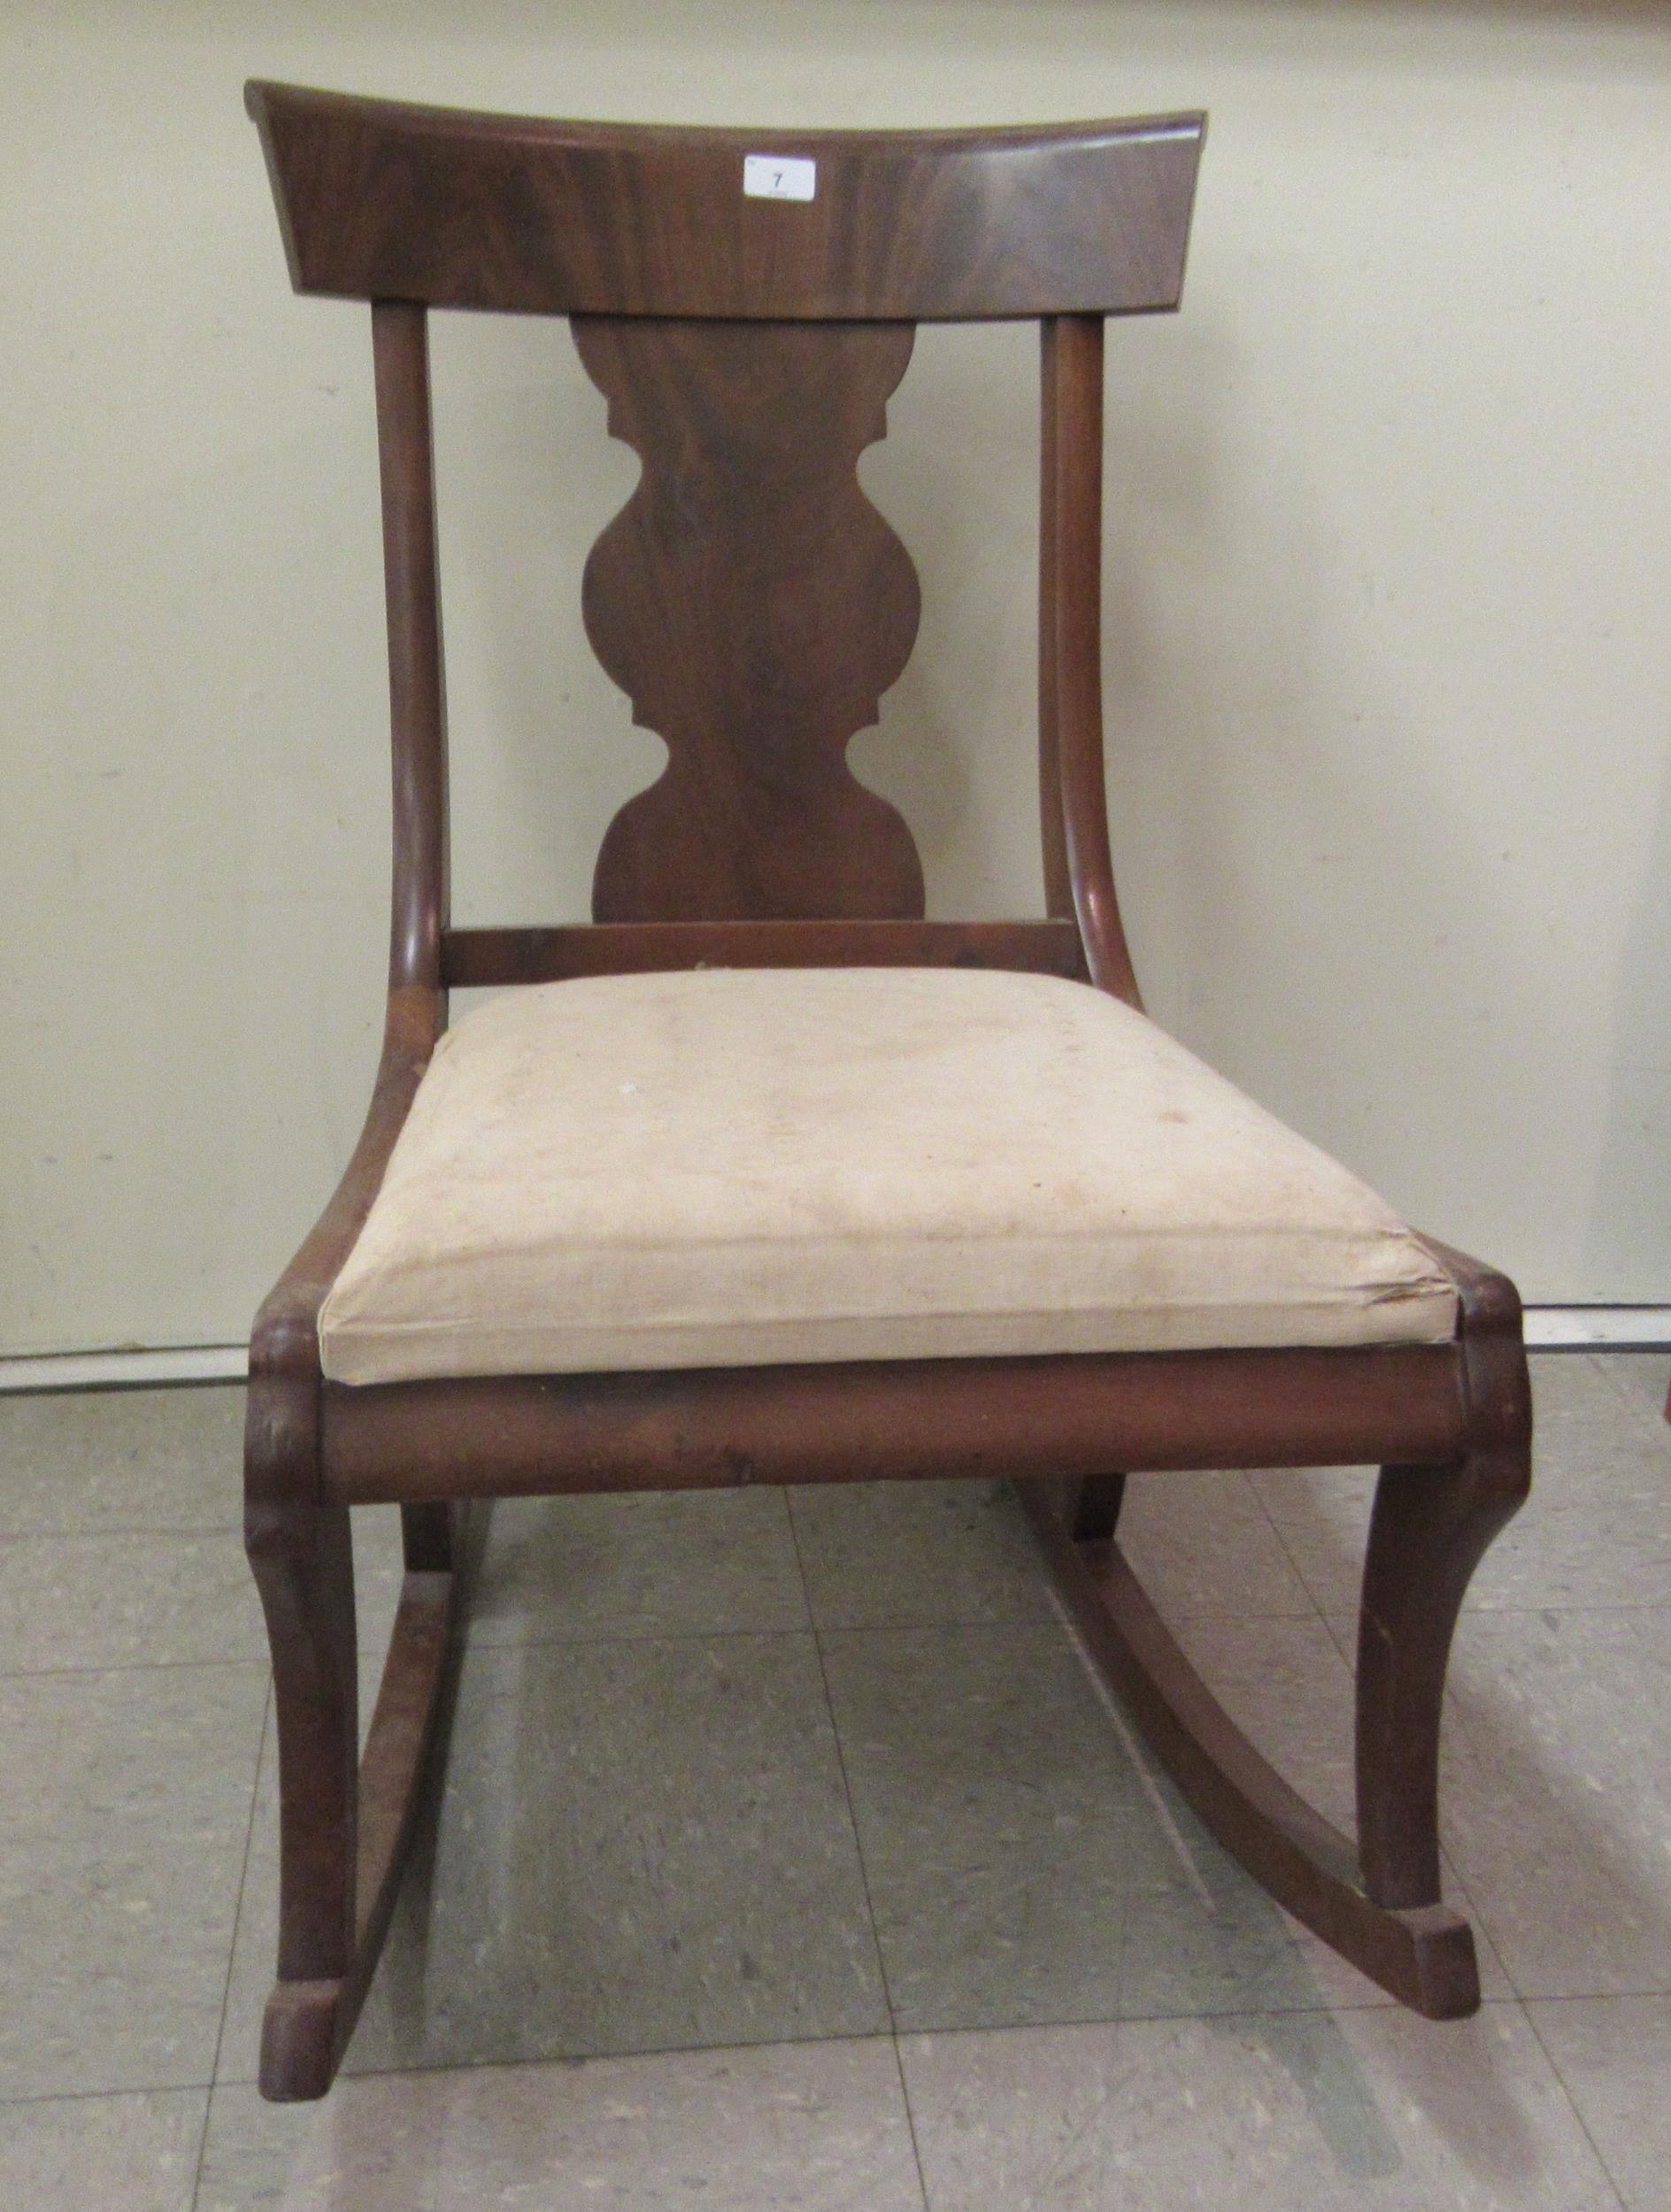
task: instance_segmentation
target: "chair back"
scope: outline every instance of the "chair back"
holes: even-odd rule
[[[529,933],[450,933],[445,907],[445,733],[425,316],[435,306],[568,315],[584,367],[609,400],[609,428],[641,457],[641,482],[593,549],[584,575],[582,618],[600,662],[670,751],[666,771],[609,826],[596,866],[593,917],[602,924],[910,921],[924,912],[921,862],[903,818],[847,768],[846,747],[905,667],[917,633],[920,588],[909,554],[858,485],[858,456],[878,438],[920,320],[1039,319],[1044,334],[1040,743],[1047,902],[1120,988],[1130,972],[1105,872],[1098,649],[1102,318],[1174,308],[1179,297],[1204,119],[1195,115],[1020,129],[787,133],[577,124],[422,108],[257,82],[246,96],[261,132],[296,288],[373,302],[396,745],[397,978],[503,981],[568,969]]]

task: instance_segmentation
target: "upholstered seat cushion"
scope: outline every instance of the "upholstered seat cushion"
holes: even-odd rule
[[[473,1012],[443,1038],[424,1078],[368,1220],[320,1316],[324,1372],[350,1384],[431,1377],[987,1355],[1432,1341],[1455,1332],[1450,1281],[1388,1207],[1345,1170],[1247,1099],[1141,1015],[1084,985],[1030,975],[946,969],[683,972],[578,980],[512,991]]]

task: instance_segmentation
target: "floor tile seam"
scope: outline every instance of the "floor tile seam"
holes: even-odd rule
[[[817,1628],[816,1613],[800,1545],[799,1533],[795,1517],[792,1495],[793,1485],[776,1485],[776,1494],[780,1502],[784,1528],[788,1535],[791,1555],[795,1562],[806,1630],[816,1636]]]
[[[1509,1959],[1508,1950],[1498,1937],[1494,1903],[1482,1901],[1479,1891],[1471,1884],[1454,1848],[1455,1838],[1442,1838],[1442,1862],[1445,1871],[1453,1878],[1459,1889],[1468,1903],[1470,1918],[1482,1930],[1501,1967],[1515,2001],[1523,2007],[1539,2000],[1529,1995],[1522,1988]]]
[[[740,2055],[782,2047],[802,2049],[826,2045],[882,2043],[892,2040],[894,2031],[888,2026],[856,2031],[836,2031],[802,2035],[781,2034],[730,2043],[651,2045],[631,2049],[560,2053],[546,2055],[341,2068],[336,2078],[338,2085],[421,2077],[447,2076],[467,2077],[505,2070],[572,2070],[576,2067],[630,2063],[638,2060]],[[234,2073],[204,2085],[212,2093],[259,2087],[254,2073]],[[127,2093],[96,2092],[89,2094]]]
[[[1122,2015],[1116,2020],[1036,2024],[1043,2027],[1110,2026],[1117,2031],[1130,2026],[1178,2026],[1189,2021],[1221,2024],[1290,2018],[1333,2018],[1343,2013],[1386,2012],[1396,2008],[1368,2003],[1353,2007],[1336,2002],[1311,2007],[1242,2008],[1205,2013]],[[1630,2212],[1624,2193],[1594,2139],[1561,2072],[1544,2043],[1527,2003],[1515,1995],[1487,1996],[1481,2010],[1511,2008],[1519,2013],[1550,2068],[1563,2101],[1583,2140],[1589,2145],[1605,2185],[1619,2212]],[[1004,2028],[980,2028],[897,2032],[897,2047],[903,2034],[927,2034],[936,2038],[1003,2035],[1029,2032],[1029,2024]],[[900,2059],[902,2085],[907,2080],[902,2051]]]
[[[1529,2005],[1558,2005],[1653,2000],[1671,2001],[1671,1982],[1653,1986],[1618,1990],[1571,1993],[1523,1998],[1522,2001]]]
[[[820,1638],[919,1637],[943,1634],[1006,1636],[1032,1635],[1049,1646],[1060,1640],[1060,1623],[1047,1589],[1048,1609],[1012,1617],[980,1617],[955,1619],[930,1618],[911,1623],[894,1623],[855,1627],[822,1623],[817,1632]]]
[[[39,2105],[63,2103],[88,2103],[134,2097],[176,2095],[208,2097],[217,2085],[212,2081],[202,2080],[183,2082],[152,2082],[112,2088],[50,2090],[16,2094],[0,2092],[0,2112],[24,2109]]]
[[[843,1623],[818,1623],[804,1627],[613,1632],[603,1631],[594,1634],[538,1635],[501,1641],[477,1639],[472,1624],[466,1627],[466,1649],[472,1654],[655,1642],[707,1643],[743,1640],[769,1640],[798,1638],[815,1640],[821,1634],[842,1635],[921,1634],[946,1630],[961,1632],[1054,1628],[1054,1617],[1047,1612],[1030,1612],[1024,1615],[881,1623],[852,1626]],[[1195,1617],[1242,1617],[1299,1618],[1310,1616],[1239,1616]],[[154,1663],[158,1664],[228,1663]]]
[[[169,1525],[146,1524],[12,1530],[0,1528],[0,1546],[22,1546],[33,1543],[66,1541],[87,1542],[115,1541],[130,1542],[141,1539],[200,1541],[208,1539],[227,1539],[242,1542],[243,1532],[240,1523],[208,1525]]]
[[[1544,1993],[1521,1991],[1516,1984],[1516,1994],[1522,2003],[1533,2005],[1627,2001],[1647,2000],[1671,2001],[1671,1983],[1657,1980],[1649,1985]]]
[[[1365,1997],[1360,2000],[1320,1998],[1316,2003],[1284,2005],[1243,2005],[1194,2010],[1126,2012],[1077,2015],[1068,2017],[937,2027],[901,2026],[896,2032],[897,2040],[925,2036],[937,2039],[1068,2032],[1082,2029],[1121,2029],[1128,2027],[1181,2027],[1191,2024],[1216,2027],[1228,2023],[1327,2019],[1347,2015],[1355,2019],[1367,2016],[1409,2016],[1409,2008],[1386,1998]],[[1525,2009],[1522,2001],[1507,1992],[1483,1997],[1480,2012]]]
[[[212,2085],[204,2099],[204,2116],[199,2131],[190,2192],[184,2212],[197,2212],[202,2194],[205,2160],[214,2101],[214,2090]]]
[[[1521,2008],[1529,2030],[1543,2055],[1568,2108],[1616,2200],[1620,2212],[1629,2212],[1622,2186],[1590,2127],[1576,2098],[1555,2055],[1541,2032],[1529,2003],[1522,2000]]]
[[[338,2078],[342,2084],[443,2075],[462,2077],[514,2070],[529,2070],[630,2063],[637,2060],[742,2055],[762,2050],[900,2041],[907,2038],[1011,2035],[1101,2027],[1158,2026],[1382,2014],[1391,2015],[1403,2009],[1395,2003],[1367,1996],[1358,2002],[1338,1998],[1313,2004],[1246,2006],[1182,2011],[1087,2014],[1066,2017],[935,2027],[902,2025],[897,2028],[780,2035],[729,2043],[651,2045],[631,2049],[556,2053],[551,2055],[343,2069]],[[230,2072],[207,2084],[166,2085],[185,2093],[258,2088],[256,2075]],[[0,2105],[56,2101],[65,2093],[85,2098],[158,2092],[157,2090],[48,2093],[37,2097],[0,2100]],[[1481,2009],[1524,2008],[1524,2001],[1510,1992],[1485,1996]]]
[[[1313,2001],[1302,2002],[1233,2002],[1225,2006],[1174,2009],[1097,2010],[944,2026],[915,2026],[905,2021],[895,2032],[899,2035],[935,2034],[1017,2033],[1031,2031],[1181,2024],[1189,2020],[1209,2024],[1228,2020],[1293,2019],[1339,2015],[1394,2014],[1410,2010],[1396,2000],[1367,1985],[1363,1996],[1319,1993]],[[1481,2009],[1517,2006],[1523,2002],[1511,1989],[1482,1996]]]
[[[1256,1471],[1243,1471],[1243,1479],[1272,1532],[1300,1587],[1308,1598],[1316,1615],[1327,1620],[1327,1608],[1306,1575],[1297,1554],[1287,1540],[1281,1524],[1272,1510],[1259,1483],[1252,1479]]]
[[[1623,1601],[1606,1603],[1536,1602],[1510,1606],[1465,1603],[1459,1609],[1459,1623],[1465,1618],[1471,1621],[1554,1616],[1567,1617],[1671,1616],[1671,1599],[1661,1601]],[[1356,1617],[1336,1609],[1328,1609],[1321,1616],[1333,1634],[1332,1624],[1339,1621],[1344,1630],[1350,1630]],[[1447,1673],[1447,1696],[1453,1686],[1454,1668]]]
[[[1212,1893],[1197,1855],[1167,1801],[1162,1783],[1176,1784],[1158,1752],[1150,1746],[1136,1718],[1114,1685],[1106,1678],[1061,1593],[1052,1586],[1051,1595],[1059,1634],[1074,1660],[1096,1702],[1101,1708],[1150,1806],[1152,1816],[1190,1890],[1210,1913],[1213,1909]]]
[[[811,1640],[814,1632],[811,1627],[643,1630],[628,1632],[603,1630],[592,1634],[540,1634],[502,1640],[480,1638],[475,1623],[466,1621],[464,1625],[464,1650],[469,1654],[651,1643],[707,1643],[752,1640]]]
[[[808,1603],[813,1646],[856,1855],[867,1921],[890,2034],[895,2031],[896,2013],[871,1886],[870,1875],[863,1844],[839,1721],[831,1688],[822,1637],[813,1613],[800,1540],[792,1506],[785,1490],[785,1509],[792,1547]]]
[[[896,2029],[890,2039],[893,2056],[918,2182],[923,2212],[933,2212],[913,2108],[911,2099],[898,2033]]]
[[[259,1810],[261,1775],[273,1724],[273,1686],[269,1680],[258,1738],[244,1843],[234,1910],[211,2073],[212,2085],[220,2080],[220,2065],[226,2036],[240,1929]],[[207,2116],[205,2112],[204,2138],[199,2146],[198,2173],[207,2138]]]
[[[1485,1617],[1533,1615],[1671,1613],[1671,1597],[1661,1600],[1598,1601],[1535,1601],[1508,1605],[1465,1602],[1460,1611],[1473,1617]]]
[[[271,1671],[266,1654],[182,1660],[136,1660],[112,1663],[59,1664],[32,1668],[0,1668],[0,1686],[11,1682],[49,1679],[76,1680],[216,1670],[244,1670]]]
[[[936,1616],[909,1619],[859,1620],[815,1619],[817,1633],[834,1635],[889,1634],[920,1634],[940,1630],[972,1631],[1022,1629],[1050,1624],[1052,1617],[1047,1609],[1035,1609],[1020,1613],[992,1613],[952,1617]]]
[[[1236,1606],[1211,1609],[1194,1607],[1167,1611],[1164,1617],[1167,1626],[1174,1629],[1191,1623],[1252,1622],[1321,1623],[1327,1627],[1328,1615],[1312,1601],[1305,1611],[1279,1611]],[[1132,1571],[1136,1579],[1143,1580],[1133,1567]]]
[[[1144,2012],[1122,2015],[1119,2024],[1162,2024],[1168,2021],[1193,2018],[1210,2023],[1228,2019],[1275,2019],[1373,2014],[1420,2018],[1412,2008],[1384,1994],[1365,1994],[1361,1999],[1339,1995],[1305,2004],[1235,2007],[1228,2009],[1194,2013]],[[1518,2008],[1522,2002],[1512,1990],[1482,1993],[1479,2011]],[[1436,2027],[1448,2024],[1432,2023]]]

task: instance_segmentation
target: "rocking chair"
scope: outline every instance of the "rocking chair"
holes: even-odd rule
[[[945,133],[753,133],[545,122],[251,85],[296,288],[370,301],[381,475],[394,758],[393,928],[384,1048],[365,1129],[336,1194],[258,1315],[250,1348],[246,1541],[271,1634],[281,1781],[281,1933],[259,2065],[267,2097],[316,2098],[330,2085],[377,1957],[435,1728],[455,1607],[455,1507],[504,1494],[1008,1475],[1091,1653],[1204,1822],[1284,1907],[1403,2002],[1436,2019],[1469,2013],[1480,1995],[1470,1928],[1442,1902],[1436,1793],[1442,1694],[1455,1614],[1475,1563],[1528,1491],[1530,1410],[1516,1294],[1505,1279],[1411,1232],[1362,1184],[1221,1080],[1144,1018],[1116,902],[1105,810],[1099,634],[1104,319],[1177,305],[1204,120],[1199,117]],[[431,307],[562,314],[643,478],[587,564],[583,619],[600,661],[669,749],[665,772],[620,810],[602,842],[589,925],[454,929],[448,912],[445,734],[427,340]],[[913,563],[856,480],[923,320],[1037,319],[1043,345],[1038,714],[1044,918],[928,922],[919,855],[901,816],[851,774],[844,752],[910,655],[920,609]],[[1123,1471],[1378,1463],[1357,1673],[1357,1842],[1292,1793],[1215,1703],[1144,1595],[1115,1542]],[[350,1508],[399,1502],[407,1572],[368,1740],[358,1750]],[[449,988],[515,986],[450,1029]]]

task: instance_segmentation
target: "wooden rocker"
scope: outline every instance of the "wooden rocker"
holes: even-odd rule
[[[267,2097],[317,2098],[331,2083],[378,1955],[433,1734],[454,1612],[454,1506],[499,1494],[1005,1474],[1015,1480],[1089,1648],[1207,1825],[1283,1906],[1407,2006],[1445,2019],[1479,2002],[1471,1931],[1441,1900],[1436,1777],[1447,1647],[1469,1574],[1529,1486],[1529,1402],[1516,1294],[1505,1279],[1413,1233],[1367,1188],[1196,1061],[1144,1018],[1116,902],[1105,810],[1099,635],[1104,318],[1176,306],[1204,123],[1199,116],[949,134],[758,133],[569,124],[423,109],[258,83],[250,88],[296,288],[370,300],[381,474],[394,757],[393,930],[385,1043],[366,1128],[337,1193],[257,1318],[250,1353],[247,1542],[272,1638],[281,1786],[281,1934],[259,2066]],[[643,478],[589,556],[582,605],[591,644],[669,760],[607,830],[588,926],[453,929],[448,914],[445,729],[426,330],[434,306],[563,314]],[[1039,729],[1044,918],[929,923],[911,833],[843,757],[909,657],[920,611],[913,563],[856,480],[922,320],[1036,319],[1043,339]],[[1124,1471],[1377,1463],[1357,1672],[1357,1842],[1297,1797],[1228,1720],[1148,1603],[1114,1541]],[[358,1759],[350,1507],[400,1502],[408,1572],[368,1743]],[[520,986],[448,1030],[450,986]]]

